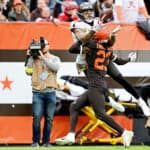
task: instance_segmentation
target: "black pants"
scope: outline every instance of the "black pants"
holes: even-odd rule
[[[109,66],[108,64],[108,69],[107,74],[113,79],[117,82],[123,87],[132,95],[137,99],[140,97],[139,94],[134,88],[123,76],[117,68],[113,63],[114,62],[110,62]]]
[[[91,105],[93,108],[97,118],[102,120],[113,128],[117,130],[120,134],[122,134],[124,130],[117,122],[108,115],[106,114],[105,109],[105,95],[104,91],[97,88],[95,88],[89,87],[88,91],[87,91],[80,96],[79,99],[78,99],[72,103],[71,102],[70,109],[70,132],[74,132],[78,121],[78,116],[81,109],[82,108],[85,106],[87,106]]]
[[[140,88],[140,93],[143,100],[147,103],[148,98],[150,98],[150,85],[147,85]],[[150,107],[150,106],[149,105],[149,107]]]

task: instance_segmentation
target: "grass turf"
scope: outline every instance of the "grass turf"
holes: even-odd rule
[[[128,148],[126,148],[122,146],[115,145],[111,146],[104,146],[98,145],[96,146],[55,146],[48,148],[43,147],[33,148],[30,146],[0,146],[0,150],[34,150],[32,149],[44,150],[48,149],[53,150],[150,150],[150,146],[140,145],[133,145]]]

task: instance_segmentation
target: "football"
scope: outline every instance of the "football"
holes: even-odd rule
[[[113,13],[112,9],[106,9],[108,10],[104,10],[101,14],[100,19],[105,23],[111,21],[113,18]]]

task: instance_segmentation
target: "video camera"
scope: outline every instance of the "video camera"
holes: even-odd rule
[[[36,41],[33,39],[29,46],[29,50],[31,51],[29,51],[31,56],[35,59],[37,59],[40,54],[39,55],[39,50],[41,50],[45,47],[45,43],[46,39],[44,37],[40,37],[40,41]]]

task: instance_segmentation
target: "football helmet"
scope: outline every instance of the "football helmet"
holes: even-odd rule
[[[94,38],[95,40],[99,42],[104,43],[108,41],[110,36],[108,31],[105,29],[101,29],[100,31],[95,33]]]
[[[80,18],[88,23],[92,23],[92,22],[94,18],[94,10],[93,5],[89,2],[83,2],[82,4],[81,2],[79,9],[78,14]]]

